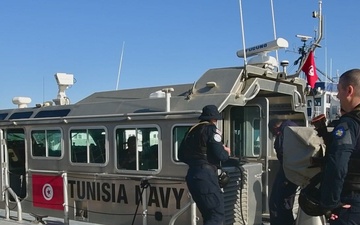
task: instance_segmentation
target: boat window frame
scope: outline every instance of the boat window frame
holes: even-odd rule
[[[69,155],[68,159],[71,165],[82,166],[90,166],[99,165],[103,166],[107,164],[109,160],[109,147],[108,142],[109,135],[108,128],[105,126],[97,126],[92,125],[90,126],[73,126],[68,129],[68,136],[69,144],[68,142]],[[88,130],[98,130],[102,129],[105,133],[104,140],[104,151],[102,152],[104,160],[103,162],[92,162],[91,153],[91,146],[92,145],[87,142],[86,149],[86,161],[82,162],[77,161],[77,162],[72,161],[73,157],[73,150],[72,135],[71,135],[73,130],[87,130],[86,134],[88,135]],[[100,151],[102,149],[98,147]]]
[[[128,173],[157,174],[161,171],[162,165],[162,144],[161,137],[162,139],[161,131],[161,127],[156,124],[134,124],[130,125],[119,125],[114,127],[113,134],[114,153],[114,163],[116,171],[123,173]],[[155,145],[157,145],[157,159],[157,168],[147,168],[141,160],[146,159],[140,157],[138,153],[139,144],[139,140],[137,137],[137,153],[136,160],[137,160],[135,169],[130,169],[120,168],[118,163],[120,155],[119,152],[119,146],[123,146],[127,143],[127,138],[122,137],[122,143],[118,143],[117,134],[118,130],[133,130],[147,129],[152,128],[157,131],[157,144],[148,145],[148,150],[154,150],[156,147]],[[148,151],[143,149],[140,151]]]
[[[180,161],[178,157],[178,150],[182,141],[185,136],[186,132],[193,126],[197,123],[176,123],[178,124],[174,124],[171,128],[171,139],[172,153],[171,158],[174,163],[185,164],[185,163]],[[179,137],[174,134],[176,128],[178,128],[179,127],[187,127],[187,128],[182,139],[180,141],[180,136],[178,140],[177,138]]]
[[[234,143],[231,147],[232,151],[234,152],[236,157],[243,158],[249,158],[260,159],[263,153],[262,150],[263,150],[261,136],[262,132],[261,123],[261,106],[257,105],[249,105],[245,106],[235,106],[230,109],[230,121],[231,127],[230,134]],[[239,113],[241,117],[234,116],[235,113]],[[236,146],[235,142],[237,141],[240,143]],[[259,151],[260,152],[255,152],[255,148]],[[256,136],[259,138],[258,144]],[[255,126],[255,121],[258,124]],[[258,113],[255,115],[255,111]],[[259,129],[256,130],[255,127]]]
[[[30,142],[30,154],[32,158],[37,159],[43,159],[50,160],[48,159],[55,160],[60,160],[63,158],[64,154],[64,132],[62,128],[60,127],[42,127],[40,128],[32,128],[29,130]],[[47,131],[60,131],[60,155],[51,156],[49,153],[49,149],[50,149],[48,144]],[[44,131],[46,136],[44,150],[45,155],[33,155],[34,151],[33,132],[35,131]]]

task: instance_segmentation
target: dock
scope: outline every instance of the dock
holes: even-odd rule
[[[22,213],[22,220],[18,221],[17,215],[17,211],[10,211],[10,218],[8,219],[5,218],[5,211],[4,209],[0,209],[0,224],[3,225],[20,225],[18,224],[27,225],[33,225],[37,224],[42,225],[42,224],[53,225],[64,225],[64,219],[60,218],[50,217],[46,217],[42,218],[43,223],[35,218],[35,217],[28,213]],[[90,223],[78,221],[70,220],[69,223],[71,225],[94,225],[94,223]]]

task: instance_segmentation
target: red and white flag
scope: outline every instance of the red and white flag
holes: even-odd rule
[[[306,75],[308,83],[311,87],[312,88],[316,87],[315,86],[315,84],[318,79],[317,73],[316,70],[315,62],[313,52],[312,50],[309,54],[307,59],[302,68],[302,70]]]
[[[33,206],[38,207],[46,208],[50,209],[63,210],[63,202],[64,197],[63,193],[63,180],[61,176],[54,176],[33,174],[32,177],[33,200]]]

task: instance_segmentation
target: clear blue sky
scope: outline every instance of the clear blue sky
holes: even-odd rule
[[[25,96],[33,98],[29,106],[51,100],[57,96],[57,87],[54,77],[55,72],[73,73],[77,82],[65,92],[73,104],[94,92],[116,89],[119,64],[122,46],[125,41],[125,48],[119,85],[119,89],[188,83],[194,82],[205,72],[211,68],[243,65],[243,60],[236,57],[236,51],[243,48],[241,36],[239,0],[184,0],[178,1],[162,0],[14,0],[0,2],[0,72],[2,80],[0,91],[0,108],[13,108],[12,98],[16,96]],[[358,56],[360,49],[358,42],[360,38],[359,30],[360,18],[358,11],[360,4],[359,0],[348,0],[338,1],[323,0],[323,14],[325,18],[325,38],[321,43],[323,47],[316,51],[316,63],[318,68],[334,76],[351,68],[360,67]],[[295,50],[303,44],[294,35],[299,34],[314,36],[319,21],[312,18],[312,11],[318,10],[318,0],[273,0],[274,4],[277,36],[288,40],[290,47],[286,50],[280,50],[279,55],[280,60],[289,60],[291,64],[298,56]],[[273,40],[273,33],[270,0],[243,0],[243,14],[247,47]],[[293,73],[297,68],[289,69]]]

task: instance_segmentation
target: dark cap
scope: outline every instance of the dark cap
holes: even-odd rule
[[[217,108],[215,105],[207,105],[202,109],[202,113],[199,117],[200,120],[208,120],[212,119],[221,120],[222,118],[222,117]]]

